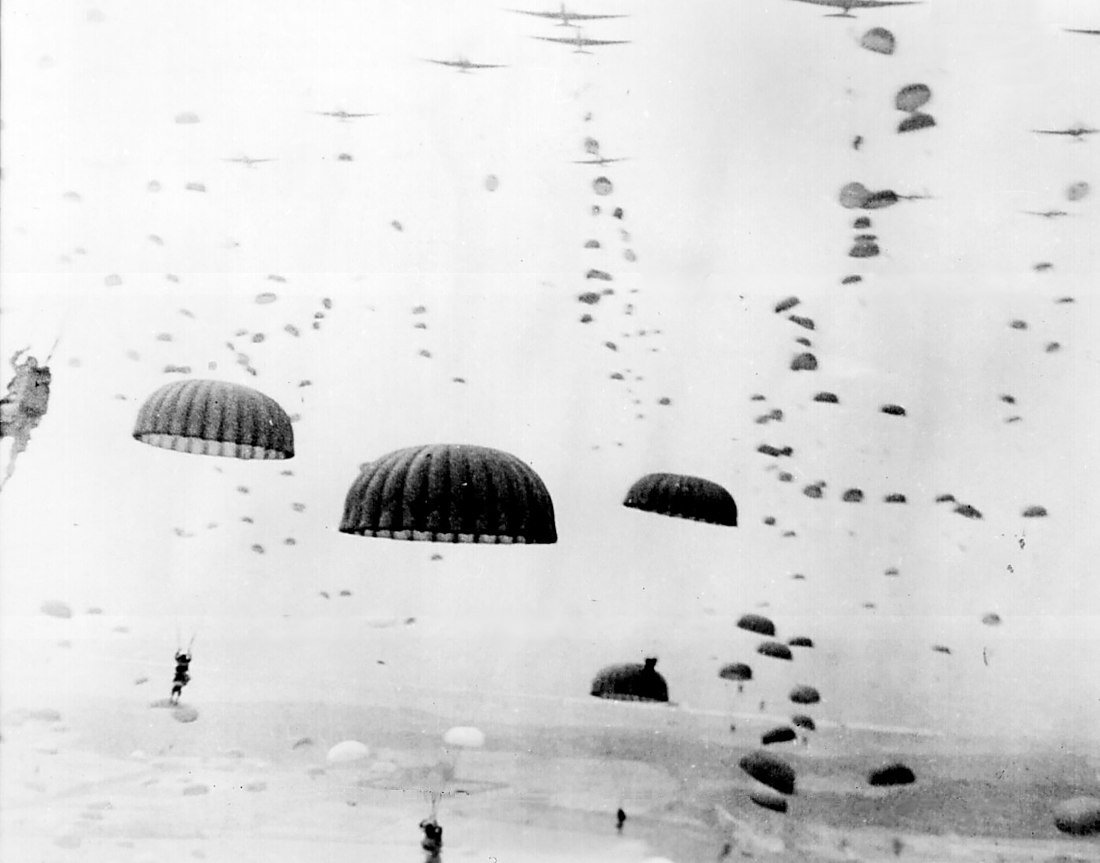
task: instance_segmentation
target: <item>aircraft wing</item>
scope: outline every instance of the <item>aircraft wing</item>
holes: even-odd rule
[[[571,20],[603,20],[630,17],[623,14],[595,14],[573,13],[567,13],[567,17]]]
[[[500,68],[506,68],[506,66],[499,64],[486,64],[470,63],[468,64],[462,64],[469,68],[479,69]]]
[[[600,165],[617,162],[626,160],[624,156],[619,158],[603,158],[587,160],[576,160],[574,164],[587,164]]]

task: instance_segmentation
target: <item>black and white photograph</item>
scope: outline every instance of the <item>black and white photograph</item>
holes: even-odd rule
[[[159,0],[1,0],[0,14],[0,859],[14,863],[290,863],[649,863],[855,861],[1100,862],[1100,350],[1090,334],[1100,323],[1100,4],[1089,0]]]

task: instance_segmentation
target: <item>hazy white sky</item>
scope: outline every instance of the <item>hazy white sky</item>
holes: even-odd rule
[[[752,649],[732,623],[756,604],[828,645],[812,670],[832,688],[826,707],[843,718],[900,723],[921,702],[928,724],[958,718],[947,701],[964,697],[970,728],[1030,692],[1025,726],[1095,733],[1100,705],[1083,684],[1098,655],[1093,523],[1098,512],[1093,347],[1096,197],[1066,201],[1070,182],[1099,183],[1095,144],[1032,135],[1030,129],[1100,124],[1100,43],[1060,29],[1099,25],[1090,3],[934,3],[834,20],[799,2],[599,3],[630,18],[590,26],[588,36],[633,40],[590,56],[526,37],[565,31],[487,3],[23,3],[3,4],[2,338],[5,353],[28,344],[42,357],[59,335],[51,409],[3,496],[3,607],[17,617],[54,595],[121,614],[224,615],[227,639],[241,618],[342,615],[315,594],[355,586],[355,616],[421,615],[442,639],[460,632],[478,656],[507,636],[515,651],[493,661],[492,680],[508,679],[557,641],[586,679],[598,664],[659,651],[675,695],[707,704],[716,667]],[[344,494],[360,463],[402,445],[465,441],[506,449],[532,463],[556,502],[561,543],[541,549],[457,549],[356,539],[336,533]],[[140,446],[128,436],[137,408],[171,364],[261,388],[298,415],[296,460],[278,466],[189,458]],[[739,501],[743,526],[732,531],[648,516],[618,506],[633,479],[655,469],[700,474],[725,484]],[[865,261],[848,258],[853,213],[837,205],[837,190],[851,180],[929,198],[870,213],[883,255]],[[914,81],[930,85],[935,129],[898,136],[894,92]],[[611,272],[615,293],[593,308],[576,303],[589,267]],[[757,444],[793,445],[792,484],[777,482]],[[891,27],[899,43],[891,58],[861,50],[858,36],[874,24]],[[422,60],[459,56],[509,67],[464,75]],[[975,504],[987,517],[972,523],[931,502],[942,491]],[[771,311],[790,293],[817,328],[807,333]],[[798,335],[813,340],[819,372],[790,373]],[[579,167],[587,134],[621,164]],[[927,646],[942,640],[962,647],[946,673]],[[339,109],[379,114],[347,124],[312,113]],[[546,671],[548,692],[573,691],[569,673]],[[869,497],[860,507],[839,502],[839,492],[858,485]],[[249,354],[259,376],[245,375],[225,342]],[[990,672],[979,651],[993,644],[1007,660]],[[826,500],[804,498],[803,485],[826,480]],[[755,416],[779,406],[785,422],[758,426]],[[1046,522],[1019,518],[1029,504],[1048,506]],[[908,406],[904,420],[877,413],[886,401]],[[310,328],[324,297],[334,302],[319,332]],[[590,185],[603,173],[615,192],[599,199]],[[822,389],[839,393],[839,407],[810,401]],[[978,622],[991,609],[1006,617],[999,631]],[[907,493],[908,506],[883,506],[888,492]],[[244,156],[276,160],[251,167],[224,160]],[[1056,220],[1020,212],[1071,210]]]

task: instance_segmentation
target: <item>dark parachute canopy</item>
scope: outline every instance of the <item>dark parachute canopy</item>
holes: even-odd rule
[[[788,645],[794,647],[800,647],[813,648],[814,644],[811,638],[803,636],[796,636],[788,639]]]
[[[855,258],[867,258],[879,256],[881,250],[877,243],[872,240],[864,239],[857,239],[853,244],[849,251],[849,256]]]
[[[599,671],[593,681],[590,695],[606,699],[664,702],[669,701],[666,681],[655,669],[657,658],[646,658],[644,664],[630,663],[609,666]]]
[[[153,446],[185,453],[267,460],[288,459],[294,457],[294,440],[290,418],[276,401],[263,393],[245,386],[215,380],[187,380],[166,384],[149,396],[139,411],[132,434],[135,439]]]
[[[896,44],[895,39],[892,33],[884,28],[876,27],[869,30],[862,36],[860,44],[864,48],[873,52],[886,55],[890,55],[894,52]]]
[[[857,488],[853,488],[845,491],[842,496],[842,502],[857,503],[862,502],[864,495],[863,491]]]
[[[794,371],[808,370],[812,371],[817,369],[818,365],[817,358],[811,353],[805,352],[796,356],[791,362],[790,368]]]
[[[798,685],[790,693],[789,698],[793,703],[802,704],[814,704],[820,702],[820,694],[816,688],[806,685]]]
[[[915,775],[911,769],[902,763],[894,763],[872,771],[868,776],[868,783],[873,786],[891,786],[915,783]]]
[[[820,403],[824,403],[835,404],[839,403],[839,398],[833,393],[824,391],[818,393],[813,397],[813,401]]]
[[[748,631],[767,636],[774,636],[776,631],[774,624],[770,619],[761,615],[748,613],[741,616],[737,623],[737,627]]]
[[[898,124],[898,133],[906,133],[936,126],[934,118],[929,114],[918,112],[913,112]]]
[[[514,455],[487,447],[459,444],[434,444],[402,448],[364,465],[347,494],[340,531],[349,534],[406,540],[490,544],[549,544],[557,541],[553,503],[550,495],[537,473]]]
[[[737,507],[733,498],[727,490],[715,482],[694,476],[666,473],[651,473],[642,477],[633,484],[623,502],[624,506],[664,515],[720,525],[737,526]]]
[[[783,794],[790,795],[795,793],[796,774],[793,768],[784,760],[763,750],[758,750],[747,754],[739,760],[739,765],[742,770],[757,781]]]
[[[763,745],[768,745],[785,742],[789,742],[797,739],[797,733],[790,727],[785,725],[773,728],[762,735],[761,741]]]
[[[770,810],[781,813],[786,813],[788,810],[788,801],[780,795],[767,791],[756,790],[749,793],[749,799],[757,805]]]
[[[1063,801],[1054,808],[1054,822],[1058,830],[1073,835],[1090,835],[1100,833],[1100,798],[1083,796]]]
[[[805,714],[796,714],[791,717],[791,725],[800,728],[810,731],[816,731],[816,724],[812,717]]]
[[[780,659],[789,660],[793,660],[793,655],[790,649],[787,645],[773,641],[764,641],[757,648],[757,653],[762,655]]]
[[[723,679],[735,681],[747,681],[752,680],[752,672],[751,667],[743,663],[734,663],[724,666],[719,673],[719,677]]]
[[[916,111],[930,101],[932,94],[930,89],[927,85],[918,83],[904,86],[896,93],[895,102],[897,110],[911,113]]]

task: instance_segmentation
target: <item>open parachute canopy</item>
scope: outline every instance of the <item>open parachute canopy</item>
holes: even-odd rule
[[[935,120],[930,114],[914,111],[899,123],[898,130],[899,133],[906,133],[936,126]]]
[[[276,401],[263,393],[245,386],[215,380],[186,380],[165,384],[148,397],[138,413],[133,432],[134,439],[157,447],[187,453],[250,459],[275,460],[293,458],[294,440],[290,418]]]
[[[770,637],[775,635],[776,631],[774,623],[769,619],[761,615],[748,613],[741,616],[737,623],[737,627],[752,632]]]
[[[820,695],[817,689],[811,686],[805,685],[797,685],[790,693],[789,697],[792,702],[799,704],[814,704],[820,701]]]
[[[901,88],[895,96],[895,106],[899,111],[913,112],[929,102],[932,95],[930,88],[924,84],[910,84]]]
[[[740,759],[739,765],[742,770],[757,781],[781,793],[789,795],[795,794],[796,774],[793,768],[786,762],[780,758],[762,750],[758,750],[747,754]]]
[[[890,55],[894,52],[896,43],[895,38],[890,31],[880,27],[876,27],[867,31],[861,38],[861,46],[866,49],[876,53]]]
[[[609,666],[599,671],[593,681],[590,694],[596,697],[618,700],[664,702],[669,701],[667,683],[655,669],[657,658],[646,658],[644,665],[632,663]]]
[[[550,544],[558,540],[551,496],[535,471],[514,455],[487,447],[459,444],[432,444],[399,449],[361,467],[361,471],[347,493],[340,531],[348,534],[406,540],[463,543],[504,544]]]
[[[450,747],[467,748],[481,748],[485,742],[485,735],[480,729],[470,726],[457,726],[449,729],[443,736],[444,744]]]
[[[733,498],[727,490],[715,482],[694,476],[666,473],[652,473],[644,476],[634,483],[623,502],[624,506],[663,515],[727,526],[737,526],[737,507]]]
[[[779,642],[773,641],[764,641],[757,648],[757,653],[762,655],[780,659],[789,660],[793,660],[793,654],[788,646]]]
[[[796,740],[797,736],[795,731],[789,726],[783,725],[771,729],[762,735],[761,739],[762,745],[770,745],[776,743],[790,742]]]
[[[752,680],[752,672],[751,667],[743,663],[732,663],[723,667],[719,672],[719,677],[726,680],[739,681],[747,681]]]

